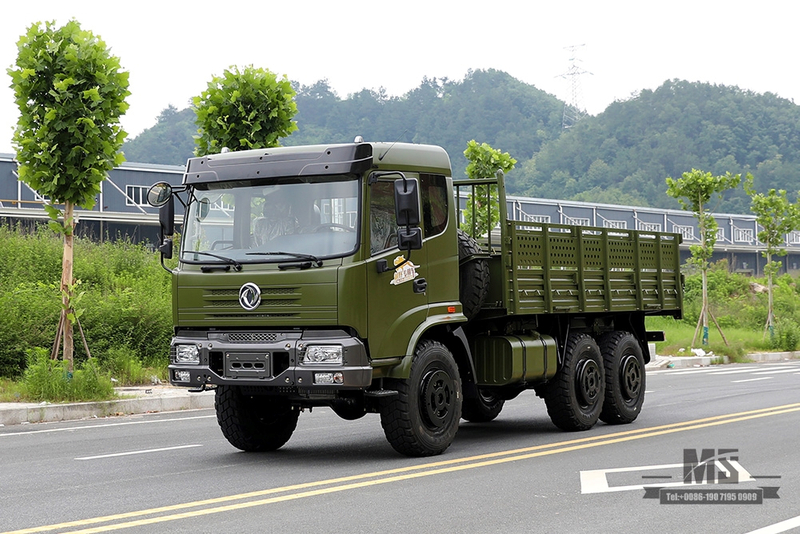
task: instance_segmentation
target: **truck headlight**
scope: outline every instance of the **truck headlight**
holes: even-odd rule
[[[196,345],[175,345],[174,349],[173,362],[171,363],[180,364],[194,364],[196,365],[200,363],[200,351]]]
[[[307,364],[342,364],[343,358],[343,347],[339,345],[311,345],[306,348],[302,363]]]

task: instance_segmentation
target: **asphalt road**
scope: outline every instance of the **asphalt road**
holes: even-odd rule
[[[699,369],[651,371],[642,416],[630,426],[600,425],[585,433],[563,433],[549,422],[543,403],[529,392],[510,402],[496,421],[485,424],[463,423],[454,443],[442,456],[416,460],[397,455],[384,439],[378,416],[371,414],[355,422],[343,421],[325,408],[301,415],[297,432],[282,450],[267,454],[246,454],[233,449],[220,434],[212,411],[206,410],[0,428],[0,531],[47,532],[252,532],[335,533],[402,532],[407,533],[654,532],[771,533],[800,529],[800,363],[733,365]],[[717,455],[700,478],[728,474],[739,481],[713,485],[690,485],[682,482],[686,450],[701,460],[705,451]],[[645,498],[644,485],[664,488],[652,498]]]

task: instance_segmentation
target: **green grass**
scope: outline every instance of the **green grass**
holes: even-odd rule
[[[149,252],[142,246],[124,240],[100,243],[76,238],[74,277],[81,282],[77,290],[84,293],[79,305],[83,310],[80,320],[92,355],[102,371],[119,373],[118,380],[149,380],[151,375],[162,376],[167,364],[170,339],[172,335],[171,282],[169,275],[160,266],[157,254]],[[0,307],[4,310],[0,317],[0,377],[18,379],[22,377],[28,362],[26,354],[30,349],[52,347],[61,309],[60,281],[62,245],[61,239],[46,228],[30,231],[0,225]],[[77,364],[87,360],[87,355],[76,332],[75,356]],[[125,363],[120,360],[121,353],[133,361]]]
[[[751,328],[733,327],[723,328],[723,332],[728,342],[727,346],[713,322],[709,329],[709,345],[701,345],[702,327],[694,346],[718,356],[727,356],[733,362],[740,362],[747,361],[747,354],[753,352],[761,352],[773,350],[768,337],[765,341],[762,333]],[[695,326],[683,321],[678,321],[668,317],[648,317],[646,324],[648,330],[659,330],[665,333],[665,341],[656,343],[656,354],[666,356],[693,356],[691,350],[693,337],[695,333]]]
[[[18,402],[27,400],[24,393],[24,389],[22,384],[13,380],[0,378],[0,402]]]

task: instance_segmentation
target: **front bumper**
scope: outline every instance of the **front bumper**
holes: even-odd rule
[[[180,331],[172,341],[169,371],[170,383],[175,386],[196,387],[204,384],[314,389],[364,389],[370,386],[372,381],[372,370],[363,342],[340,330],[287,331],[229,332],[207,331]],[[333,345],[342,347],[342,362],[306,364],[301,361],[309,345]],[[175,363],[176,345],[194,345],[198,347],[199,363]]]

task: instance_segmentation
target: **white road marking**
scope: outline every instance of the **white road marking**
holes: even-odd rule
[[[714,373],[716,375],[741,374],[742,373],[754,373],[759,372],[759,368],[745,368],[747,369],[725,370],[720,370]]]
[[[689,368],[667,369],[658,370],[647,374],[660,374],[664,373],[675,374],[697,374],[708,373],[713,372],[718,370],[716,369],[706,367],[704,368]]]
[[[800,526],[800,516],[798,516],[772,525],[771,525],[752,531],[746,534],[778,534]]]
[[[58,428],[7,433],[0,433],[0,438],[11,436],[28,435],[59,432],[93,429],[109,427],[148,424],[180,421],[211,418],[216,418],[216,415],[208,415],[206,416],[197,416],[180,418],[160,419],[141,421],[132,421],[91,425]]]
[[[684,481],[661,483],[653,483],[622,486],[610,486],[606,474],[673,469],[682,469],[685,464],[678,464],[671,464],[605,469],[596,470],[580,471],[581,489],[581,494],[604,493],[613,492],[642,490],[647,487],[672,487],[687,486]],[[738,482],[756,481],[737,461],[729,461],[739,474]],[[724,471],[724,467],[717,462],[717,468]],[[708,484],[689,484],[694,487]]]
[[[764,370],[752,373],[755,375],[770,374],[786,373],[793,372],[797,372],[797,369],[793,368],[792,369],[788,369],[768,370]]]
[[[758,378],[746,379],[740,380],[736,380],[730,382],[734,383],[741,383],[755,381],[772,379],[774,377],[760,377]]]
[[[785,363],[771,363],[765,364],[774,369],[779,367],[782,369],[770,371],[762,366],[756,366],[738,367],[735,369],[729,369],[725,367],[720,368],[719,366],[682,368],[672,369],[660,369],[648,372],[649,375],[662,374],[709,374],[720,375],[729,374],[748,373],[752,372],[756,373],[785,372],[797,371],[798,365],[795,361]],[[792,367],[789,369],[785,368]]]
[[[80,461],[87,460],[105,459],[106,458],[126,456],[169,451],[191,448],[202,447],[201,443],[200,444],[187,445],[163,448],[133,451],[87,457],[75,458],[74,460]]]

